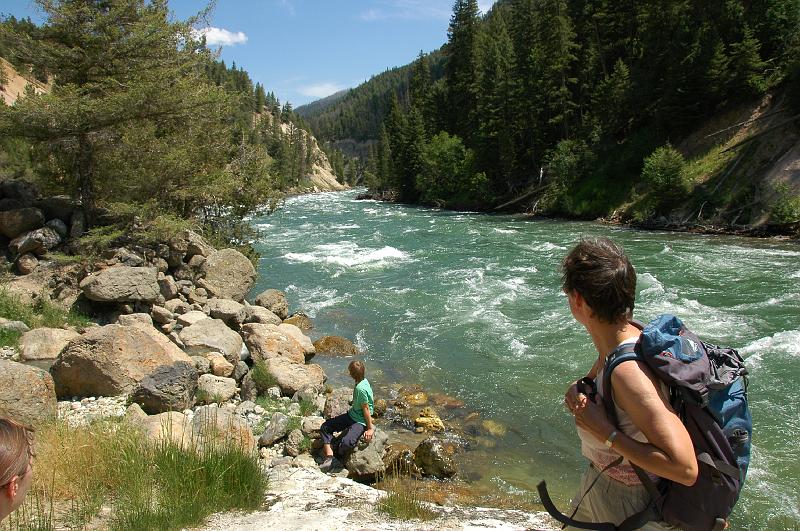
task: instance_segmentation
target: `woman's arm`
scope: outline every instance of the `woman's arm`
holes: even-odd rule
[[[629,414],[632,421],[646,437],[649,443],[642,443],[626,435],[612,425],[606,414],[603,404],[584,400],[575,409],[576,424],[591,433],[600,441],[606,441],[614,430],[618,432],[612,444],[613,450],[645,470],[661,477],[687,485],[695,484],[698,472],[698,467],[691,438],[680,420],[657,390],[660,384],[642,362],[619,364],[611,376],[615,399],[618,406]]]

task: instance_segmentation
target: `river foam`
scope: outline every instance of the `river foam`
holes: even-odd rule
[[[389,245],[378,249],[374,248],[362,247],[355,243],[346,241],[336,243],[317,245],[313,251],[304,253],[286,253],[282,257],[289,261],[304,263],[314,263],[327,265],[342,266],[348,268],[372,268],[381,267],[396,261],[407,261],[411,259],[409,254]]]

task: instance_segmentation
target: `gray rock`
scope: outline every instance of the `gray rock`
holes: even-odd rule
[[[281,319],[286,319],[288,316],[288,302],[284,293],[278,290],[272,289],[267,289],[258,295],[255,299],[255,304],[263,307],[269,310]]]
[[[191,356],[195,368],[198,372],[201,375],[210,373],[211,369],[210,362],[207,357],[203,356]]]
[[[316,386],[321,386],[324,382],[326,377],[324,372],[320,366],[315,364],[309,364],[305,365],[294,363],[287,359],[282,357],[265,360],[266,369],[273,376],[284,395],[291,396],[299,390],[307,387]]]
[[[123,326],[117,324],[92,328],[80,337],[70,340],[50,370],[59,397],[83,396],[115,396],[131,392],[142,379],[159,367],[181,361],[191,363],[190,358],[155,329],[142,326]]]
[[[167,272],[169,268],[169,264],[163,258],[157,257],[152,259],[151,264],[154,268],[155,266],[159,272],[159,273],[163,273]],[[161,282],[160,285],[161,287]],[[163,287],[162,290],[163,292]]]
[[[257,389],[252,379],[251,373],[249,371],[242,379],[240,386],[240,396],[241,400],[245,401],[249,400],[251,401],[255,401],[257,397]]]
[[[233,373],[233,378],[239,383],[249,371],[249,367],[243,360],[237,363]]]
[[[365,478],[372,479],[385,472],[385,465],[383,461],[383,455],[386,444],[388,440],[388,435],[382,430],[376,428],[374,432],[372,440],[368,443],[362,437],[351,454],[345,460],[344,464],[351,475],[357,478]]]
[[[169,243],[170,255],[173,256],[172,261],[178,260],[180,262],[191,259],[194,255],[208,256],[214,252],[214,248],[206,242],[204,238],[198,234],[190,230],[185,230],[171,239]],[[178,264],[170,264],[174,266]]]
[[[177,323],[184,327],[189,327],[199,322],[210,319],[208,315],[201,311],[194,310],[190,310],[177,317]],[[185,308],[190,308],[187,304]]]
[[[201,255],[194,255],[189,259],[188,263],[189,267],[195,270],[199,270],[205,262],[206,258]]]
[[[20,338],[20,358],[25,361],[56,359],[68,342],[80,336],[80,334],[70,330],[50,328],[38,328],[27,332]]]
[[[350,407],[350,402],[352,398],[353,390],[349,388],[340,387],[334,389],[332,393],[327,398],[324,409],[323,416],[326,418],[332,418],[347,412]]]
[[[228,299],[215,299],[208,300],[207,307],[209,315],[213,318],[220,319],[225,322],[228,326],[234,329],[238,329],[245,320],[246,316],[245,306],[235,301]]]
[[[271,398],[279,399],[282,397],[281,388],[277,386],[273,386],[273,387],[268,388],[266,392],[266,395]]]
[[[158,272],[156,268],[148,267],[138,267],[114,266],[90,275],[80,282],[80,287],[88,299],[100,302],[155,302],[160,294],[157,278]]]
[[[181,340],[177,332],[173,330],[173,331],[168,334],[167,336],[170,341],[178,347],[178,348],[183,349],[185,346]]]
[[[246,305],[246,316],[245,323],[256,323],[277,325],[281,324],[281,319],[269,310],[261,306],[255,305]]]
[[[165,308],[160,306],[154,305],[151,312],[152,318],[153,321],[160,324],[166,324],[171,322],[175,319],[175,315],[171,312]]]
[[[31,253],[25,253],[18,257],[15,263],[17,270],[20,275],[27,275],[32,273],[37,268],[39,264],[39,260]]]
[[[27,333],[30,329],[24,322],[15,320],[11,320],[3,318],[0,318],[0,330],[12,332],[17,332],[21,334]]]
[[[62,239],[66,237],[69,231],[67,226],[65,222],[60,219],[56,218],[46,222],[45,226],[55,231],[60,237]]]
[[[51,220],[57,219],[62,220],[69,220],[78,206],[77,202],[67,195],[60,195],[42,199],[36,202],[35,206],[41,210],[44,214],[46,219]],[[63,227],[66,229],[66,223]],[[66,236],[66,230],[63,235]]]
[[[272,445],[287,434],[289,425],[289,417],[279,412],[275,412],[268,423],[264,432],[259,438],[258,445],[263,447]]]
[[[48,227],[45,227],[24,233],[12,240],[9,244],[9,250],[15,254],[22,254],[32,252],[39,254],[43,253],[54,248],[61,242],[61,238],[57,232],[52,228]]]
[[[182,411],[192,406],[198,383],[198,373],[192,364],[185,362],[178,362],[171,365],[158,367],[152,374],[145,376],[132,393],[131,400],[139,404],[147,414],[157,414],[169,411]]]
[[[52,377],[44,370],[8,360],[0,360],[0,417],[8,417],[24,424],[31,424],[36,425],[55,418],[57,414],[57,406],[55,389]]]
[[[183,329],[180,333],[180,337],[185,345],[185,350],[189,355],[202,354],[209,352],[220,352],[232,365],[238,363],[243,342],[241,336],[227,327],[223,321],[216,319],[206,319],[197,322]]]
[[[17,210],[25,207],[23,203],[18,200],[9,198],[2,198],[0,201],[0,211],[4,211]]]
[[[324,417],[313,416],[311,417],[303,417],[301,424],[301,428],[302,432],[312,438],[320,438],[320,430],[322,425],[325,421]]]
[[[162,279],[158,279],[159,289],[161,294],[166,301],[174,300],[179,294],[178,287],[174,279],[171,275],[167,275]]]
[[[302,452],[300,447],[304,439],[304,435],[302,431],[298,429],[294,429],[287,436],[285,446],[285,451],[286,455],[293,457],[299,456]]]
[[[283,357],[295,363],[301,364],[305,362],[305,349],[295,338],[291,337],[286,329],[282,330],[277,326],[269,324],[250,323],[241,326],[241,332],[247,347],[254,362],[265,361],[272,358]]]
[[[132,314],[120,315],[117,320],[117,324],[124,326],[133,326],[142,325],[150,327],[154,326],[153,325],[153,320],[149,314],[143,313],[134,313]]]
[[[215,376],[211,374],[204,374],[198,378],[198,393],[203,392],[208,400],[219,401],[226,401],[231,399],[236,393],[236,381],[230,378]]]
[[[242,301],[255,283],[256,275],[255,269],[249,259],[241,253],[233,249],[224,249],[210,254],[202,267],[201,273],[204,277],[203,285],[214,297]]]
[[[177,282],[188,282],[194,285],[195,275],[196,277],[195,271],[186,264],[182,263],[173,269],[172,275]]]
[[[167,299],[164,305],[165,309],[173,314],[178,315],[182,315],[187,313],[191,311],[191,308],[189,304],[176,298]]]
[[[449,478],[456,474],[456,468],[452,457],[445,447],[440,439],[434,436],[426,439],[414,450],[414,462],[424,475],[442,479]]]
[[[11,210],[0,212],[0,233],[9,238],[13,239],[24,233],[37,229],[43,226],[45,221],[43,213],[39,209],[33,208],[19,208],[21,209]]]
[[[36,185],[28,181],[21,179],[14,179],[12,180],[7,180],[0,183],[0,193],[4,197],[14,199],[26,204],[31,204],[38,198],[40,191]]]
[[[238,405],[235,410],[236,414],[245,417],[250,413],[254,412],[256,405],[253,401],[244,401]]]

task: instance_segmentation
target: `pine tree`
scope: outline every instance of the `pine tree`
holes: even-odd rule
[[[446,57],[445,70],[447,80],[447,111],[449,130],[465,139],[470,139],[476,130],[477,108],[477,97],[475,93],[475,80],[477,76],[476,51],[476,39],[478,31],[479,15],[477,0],[456,0],[448,31],[448,41],[444,49]]]

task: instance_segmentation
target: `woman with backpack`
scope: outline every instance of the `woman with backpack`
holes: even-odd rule
[[[562,285],[574,318],[585,327],[597,351],[597,358],[585,377],[571,384],[565,395],[565,405],[574,416],[583,454],[591,463],[584,475],[580,491],[573,501],[575,508],[571,519],[586,522],[612,522],[617,526],[650,506],[652,498],[631,463],[636,465],[653,479],[664,478],[685,485],[693,485],[698,477],[698,465],[690,435],[669,403],[668,390],[642,361],[632,360],[622,363],[612,371],[610,381],[613,396],[603,396],[603,372],[607,357],[635,344],[642,332],[630,322],[634,308],[636,272],[623,250],[608,238],[582,240],[566,256],[562,265]],[[654,508],[643,529],[657,530],[668,528],[656,521],[657,513]],[[613,401],[617,419],[609,419],[604,401]]]

